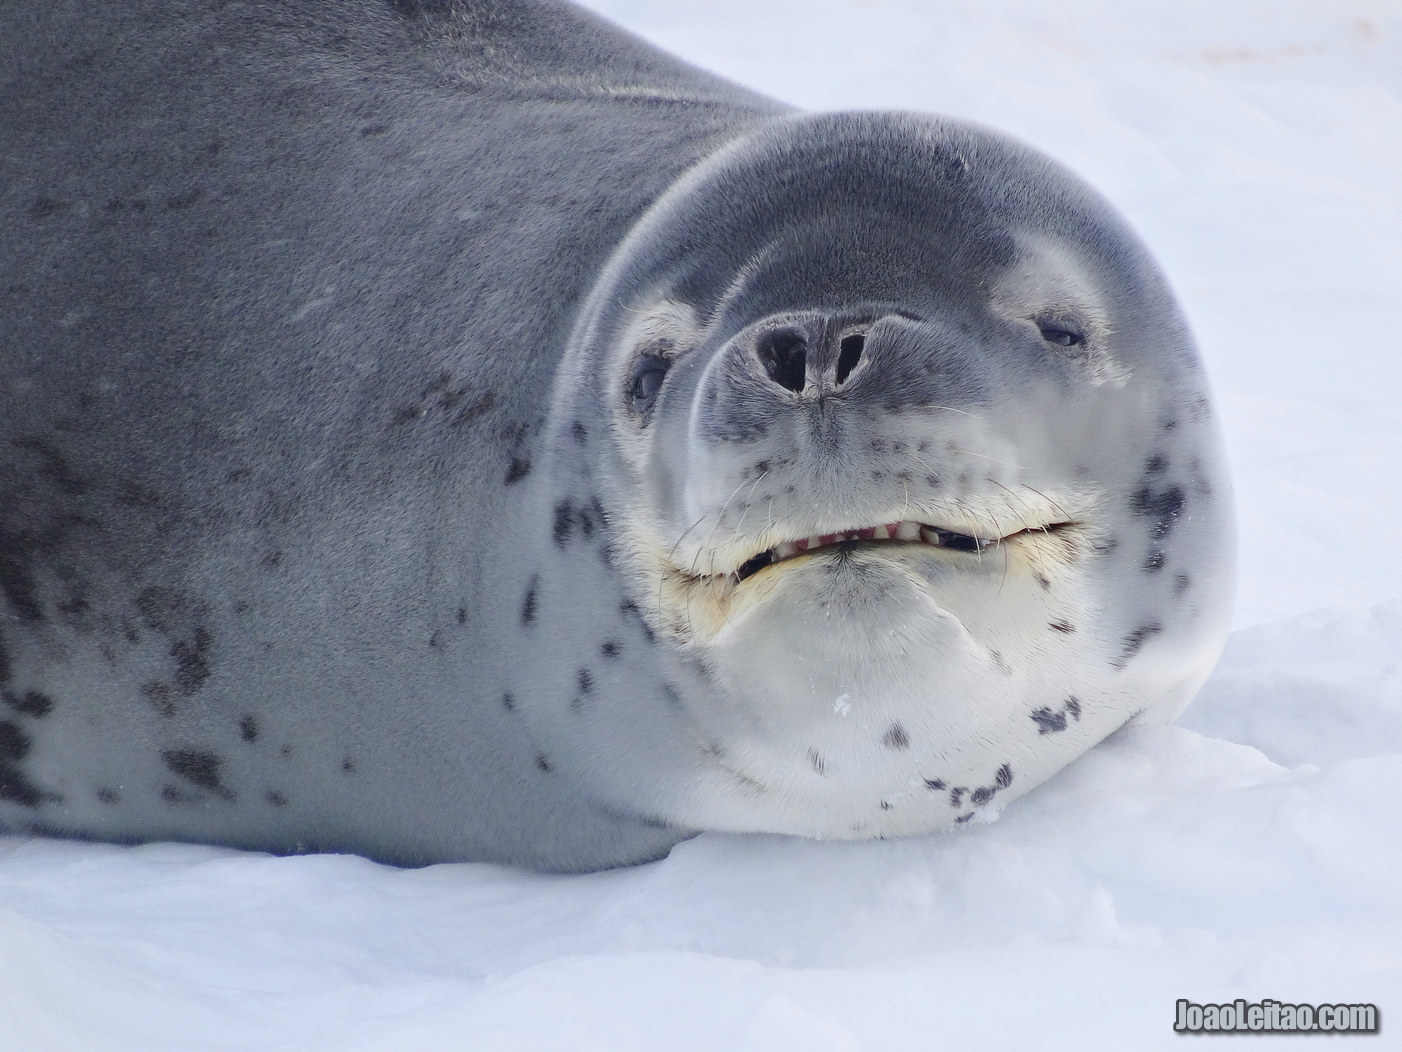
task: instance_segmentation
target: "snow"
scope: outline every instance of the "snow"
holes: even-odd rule
[[[943,836],[877,843],[817,843],[777,837],[702,835],[654,865],[588,876],[545,876],[470,864],[403,872],[350,857],[283,858],[170,844],[129,848],[0,837],[0,1049],[711,1049],[1172,1048],[1175,999],[1378,1003],[1387,1045],[1402,978],[1402,568],[1393,550],[1402,513],[1402,353],[1402,9],[1389,0],[1189,0],[1119,5],[1090,0],[669,0],[593,0],[591,6],[698,64],[805,107],[934,109],[995,125],[1039,146],[1083,174],[1124,211],[1161,260],[1191,317],[1214,381],[1236,475],[1242,542],[1237,626],[1218,671],[1177,726],[1123,731],[993,821]],[[1299,1047],[1301,1038],[1252,1038],[1252,1048]]]

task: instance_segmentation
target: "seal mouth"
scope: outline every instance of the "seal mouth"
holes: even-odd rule
[[[1003,536],[985,537],[957,532],[946,528],[916,521],[904,520],[873,526],[859,527],[833,533],[819,534],[780,543],[745,560],[730,576],[735,583],[740,583],[769,566],[827,549],[850,550],[859,544],[885,544],[892,543],[917,544],[956,552],[978,555],[995,546],[1032,533],[1047,536],[1072,528],[1075,524],[1070,522],[1047,523],[1021,529]]]

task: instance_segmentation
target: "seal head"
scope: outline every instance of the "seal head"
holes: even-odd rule
[[[554,763],[623,809],[643,808],[675,826],[845,837],[901,835],[945,828],[1024,793],[1132,718],[1171,719],[1204,680],[1225,638],[1233,555],[1229,487],[1201,367],[1177,304],[1142,246],[1104,202],[1052,161],[999,135],[959,122],[903,113],[790,117],[748,135],[684,175],[639,222],[606,266],[583,311],[554,386],[538,552],[555,590],[532,635],[552,653],[568,653],[621,590],[647,636],[661,691],[619,676],[598,705],[578,705],[578,689],[541,690],[524,714]]]

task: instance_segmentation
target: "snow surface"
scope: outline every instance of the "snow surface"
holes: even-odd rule
[[[1250,1048],[1402,1047],[1402,816],[1402,561],[1396,554],[1402,482],[1402,9],[1392,0],[1197,0],[1128,4],[1081,0],[668,0],[593,0],[591,6],[698,64],[807,108],[929,108],[1010,130],[1078,170],[1122,208],[1155,251],[1182,297],[1213,375],[1237,478],[1243,556],[1237,627],[1220,667],[1178,726],[1123,731],[991,823],[940,836],[885,843],[815,843],[777,837],[702,835],[649,867],[560,878],[470,864],[399,871],[351,857],[282,858],[185,846],[113,847],[0,837],[0,1049],[692,1049],[1177,1048],[1193,1041],[1171,1033],[1175,999],[1377,1003],[1381,1037],[1251,1038]]]

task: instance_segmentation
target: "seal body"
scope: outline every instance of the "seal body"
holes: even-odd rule
[[[1178,309],[1143,249],[1102,201],[1049,161],[986,130],[913,114],[800,115],[677,62],[591,16],[555,3],[250,4],[7,10],[0,18],[5,84],[0,396],[0,829],[119,840],[187,839],[278,851],[348,850],[399,863],[473,859],[582,870],[651,859],[701,828],[858,838],[944,829],[1024,792],[1131,718],[1173,716],[1209,671],[1224,634],[1232,552],[1228,485],[1198,361]]]

